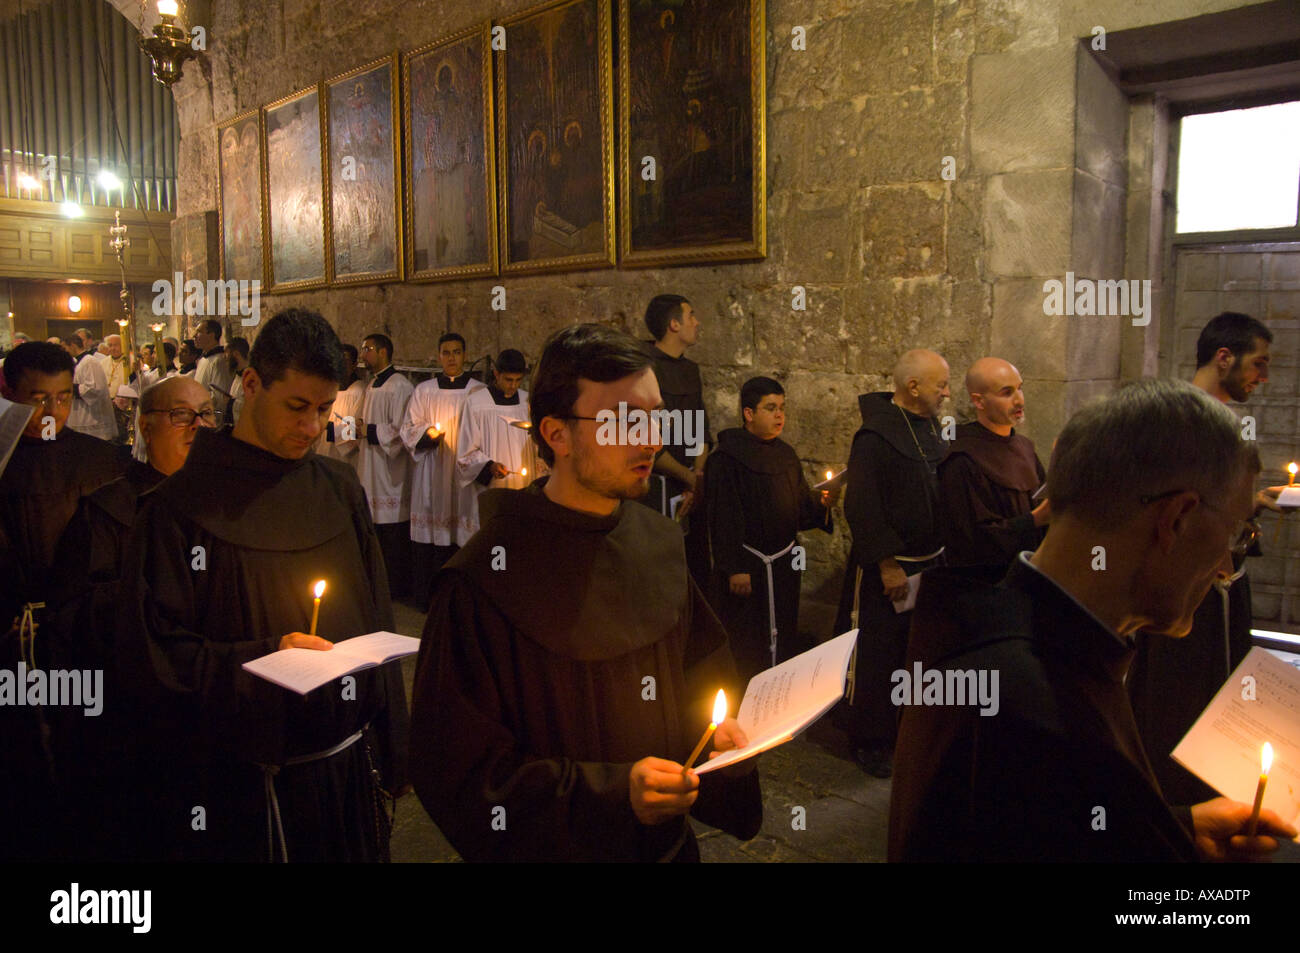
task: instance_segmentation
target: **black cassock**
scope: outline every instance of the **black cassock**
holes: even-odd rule
[[[853,542],[842,590],[835,635],[851,630],[855,594],[857,598],[859,634],[852,705],[837,714],[857,745],[865,747],[891,747],[896,731],[897,712],[889,699],[891,673],[900,667],[905,650],[911,612],[897,613],[884,592],[878,562],[894,556],[909,577],[938,563],[932,556],[944,545],[936,470],[948,449],[933,419],[912,414],[892,402],[891,392],[878,392],[859,396],[863,425],[853,439],[844,498],[845,514]]]
[[[831,514],[809,487],[795,449],[780,439],[761,440],[742,427],[720,431],[716,450],[708,457],[705,483],[710,541],[714,572],[712,601],[732,638],[732,646],[743,681],[773,665],[786,660],[811,647],[797,630],[801,572],[795,568],[791,550],[799,530],[816,529],[832,532]],[[752,549],[770,558],[776,622],[776,661],[771,656],[771,630],[767,565]],[[749,573],[753,592],[748,597],[730,594],[730,575]]]
[[[739,705],[738,682],[724,630],[687,575],[681,535],[669,520],[640,505],[624,502],[607,518],[555,505],[544,495],[542,479],[525,490],[487,490],[480,498],[482,528],[445,566],[437,578],[419,657],[412,713],[411,768],[416,791],[429,814],[459,853],[468,861],[642,861],[699,859],[694,834],[682,816],[656,826],[640,825],[628,801],[631,764],[650,755],[682,762],[708,724],[716,690],[726,689],[733,715]],[[762,809],[756,770],[737,778],[704,774],[693,816],[745,839],[758,832]]]
[[[1196,860],[1187,808],[1172,810],[1163,799],[1139,738],[1122,679],[1134,653],[1131,645],[1106,628],[1048,578],[1018,558],[1006,573],[992,566],[933,570],[921,582],[905,669],[919,662],[924,670],[998,672],[997,714],[982,715],[979,704],[904,705],[895,755],[889,829],[888,860],[932,862],[1163,862]]]
[[[1045,481],[1045,471],[1035,452],[1032,442],[1013,431],[1006,438],[989,430],[976,420],[957,427],[957,437],[939,470],[940,493],[945,515],[945,556],[947,565],[1008,564],[1020,551],[1036,549],[1045,532],[1034,524],[1031,512],[1035,505],[1033,494]]]
[[[362,671],[301,696],[242,671],[241,664],[277,650],[282,635],[309,630],[314,580],[327,580],[316,633],[332,642],[394,627],[385,571],[362,488],[350,466],[315,454],[289,461],[220,432],[200,431],[183,468],[144,497],[123,566],[124,614],[117,635],[123,678],[154,715],[147,748],[164,764],[150,823],[161,853],[171,857],[260,860],[282,858],[281,828],[291,861],[366,861],[386,858],[389,826],[371,767],[378,768],[383,789],[392,791],[404,784],[407,712],[399,667],[395,662]],[[202,807],[206,829],[197,830],[197,807]]]
[[[33,651],[38,669],[50,669],[57,654],[56,591],[52,569],[57,541],[77,508],[79,498],[121,475],[128,461],[124,448],[64,427],[52,441],[21,437],[0,479],[0,667],[15,673],[20,654],[14,622],[25,603],[45,602],[48,608],[34,611],[38,627]],[[50,724],[73,712],[79,717],[82,709],[62,710],[0,704],[0,816],[16,820],[0,840],[0,859],[52,859],[61,855],[69,836],[58,800]]]

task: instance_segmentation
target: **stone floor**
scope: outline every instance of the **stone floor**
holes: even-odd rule
[[[762,755],[759,766],[764,804],[764,825],[754,840],[742,843],[731,836],[694,821],[704,861],[719,862],[881,862],[885,861],[890,782],[869,777],[852,761],[846,737],[825,718],[802,737]],[[391,848],[394,862],[459,862],[459,857],[427,815],[414,793],[399,801]],[[397,629],[403,634],[420,636],[424,615],[400,604],[396,611]],[[1300,844],[1285,844],[1274,859],[1283,862],[1300,862]],[[409,698],[414,671],[414,656],[403,661]],[[796,827],[795,818],[802,818],[801,830]]]

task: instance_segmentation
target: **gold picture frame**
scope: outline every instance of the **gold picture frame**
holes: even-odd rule
[[[219,229],[219,267],[222,280],[254,280],[265,283],[264,259],[263,166],[260,110],[255,107],[217,125],[217,206]],[[243,261],[244,256],[237,254],[237,248],[250,242],[249,231],[256,231],[250,250],[251,261]],[[252,184],[242,180],[249,175],[247,151],[252,146],[252,174],[257,180]],[[245,164],[242,170],[228,167],[229,159]],[[242,176],[231,175],[242,171]]]
[[[493,53],[490,20],[402,54],[402,118],[406,278],[418,282],[498,275],[499,268],[497,174]],[[473,224],[459,234],[443,220],[460,215]],[[441,200],[442,186],[451,181],[451,201]],[[466,99],[468,89],[474,92],[458,111],[454,101]],[[449,151],[442,135],[454,140]],[[482,176],[481,189],[475,180]]]
[[[322,84],[318,84],[265,105],[260,112],[263,173],[263,258],[268,293],[310,290],[327,287],[324,207],[328,199],[324,187],[323,158],[324,153]],[[319,247],[319,268],[315,267],[315,249]],[[281,236],[281,251],[276,248],[277,235]],[[277,230],[277,212],[281,221]]]
[[[623,0],[619,14],[619,246],[621,266],[630,268],[766,258],[766,127],[765,0],[684,0],[675,10],[646,8],[633,13],[631,3]],[[692,49],[691,31],[704,31],[721,50],[733,49],[748,60],[748,110],[742,109],[746,83],[731,78],[742,73],[742,64],[711,62],[702,70],[674,51]],[[655,180],[643,178],[644,159],[656,154]],[[747,11],[747,43],[728,44],[718,31],[730,29],[737,40],[745,39]],[[744,188],[744,160],[749,155],[749,189]],[[743,214],[747,192],[749,215]]]
[[[401,281],[404,267],[403,238],[402,164],[399,53],[394,53],[332,77],[322,83],[322,156],[325,191],[325,253],[328,283],[333,287]],[[376,148],[366,141],[377,130],[391,141]],[[370,240],[372,235],[391,236],[390,248]],[[387,110],[382,107],[386,84]],[[334,162],[337,151],[342,161]]]
[[[512,274],[606,268],[616,264],[613,146],[612,36],[610,0],[554,0],[494,23],[505,30],[505,51],[497,51],[497,126],[501,273]],[[594,40],[595,62],[583,63],[577,53]],[[594,126],[600,129],[600,151],[597,157],[591,133]],[[562,70],[564,90],[555,81]],[[574,81],[585,73],[590,83]]]

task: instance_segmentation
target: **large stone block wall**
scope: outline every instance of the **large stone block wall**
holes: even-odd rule
[[[857,421],[855,394],[884,387],[896,356],[907,347],[928,346],[946,355],[952,368],[956,412],[966,405],[960,382],[970,361],[987,352],[1015,360],[1028,384],[1028,433],[1045,453],[1069,412],[1089,395],[1111,388],[1125,369],[1150,366],[1144,335],[1114,319],[1049,318],[1042,314],[1042,281],[1068,271],[1121,278],[1129,245],[1151,219],[1152,170],[1140,170],[1135,181],[1146,201],[1130,202],[1130,105],[1077,43],[1099,25],[1112,32],[1246,5],[1234,0],[816,0],[768,0],[768,257],[762,262],[651,270],[614,270],[431,284],[395,284],[274,296],[265,307],[300,305],[321,310],[349,341],[380,328],[395,338],[399,360],[426,361],[444,329],[463,332],[474,356],[515,345],[534,358],[551,330],[577,320],[613,321],[641,335],[640,314],[651,295],[670,290],[690,296],[704,324],[701,343],[690,354],[701,363],[715,428],[734,425],[739,384],[760,372],[784,380],[792,412],[785,436],[816,471],[845,464]],[[216,209],[215,123],[373,59],[530,6],[529,0],[214,0],[195,15],[208,19],[209,55],[175,87],[182,130],[178,213],[183,216]],[[804,619],[810,630],[827,630],[849,541],[843,529],[830,541],[811,536]],[[506,312],[490,310],[489,289],[499,282],[508,289]],[[793,285],[808,289],[808,311],[790,311]],[[807,51],[790,49],[795,25],[807,30]],[[955,158],[957,179],[941,178],[943,157]],[[1151,262],[1144,244],[1129,269]]]

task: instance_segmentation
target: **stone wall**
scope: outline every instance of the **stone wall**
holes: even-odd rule
[[[855,394],[883,388],[898,353],[922,345],[944,353],[952,368],[956,411],[966,405],[959,384],[971,360],[990,351],[1016,361],[1027,382],[1029,434],[1045,453],[1071,410],[1086,397],[1114,386],[1123,366],[1132,373],[1150,364],[1146,333],[1109,319],[1046,318],[1042,312],[1042,281],[1068,271],[1116,278],[1139,277],[1152,259],[1145,243],[1126,253],[1153,218],[1151,168],[1133,174],[1145,201],[1129,202],[1130,106],[1078,42],[1099,25],[1111,32],[1246,5],[1236,0],[899,0],[768,0],[768,258],[763,262],[652,270],[615,270],[432,284],[395,284],[277,296],[265,306],[300,305],[321,310],[349,341],[378,328],[394,337],[400,361],[426,361],[446,328],[465,334],[473,356],[515,345],[534,358],[551,330],[582,319],[616,322],[639,334],[644,302],[662,290],[688,295],[704,323],[701,343],[690,353],[701,365],[716,429],[735,424],[739,382],[760,372],[784,380],[792,412],[786,434],[815,472],[845,464],[857,419]],[[481,21],[526,9],[531,0],[212,0],[210,11],[194,5],[196,22],[207,20],[210,54],[175,87],[181,123],[179,230],[188,216],[216,209],[215,123],[398,49],[407,50]],[[830,542],[811,536],[804,619],[810,630],[829,632],[828,607],[836,601],[849,538],[842,530]],[[488,290],[499,282],[508,288],[508,311],[491,311]],[[808,311],[790,311],[790,288],[807,288]],[[797,24],[807,29],[807,51],[791,50],[791,30]],[[944,156],[955,158],[956,179],[940,176]]]

